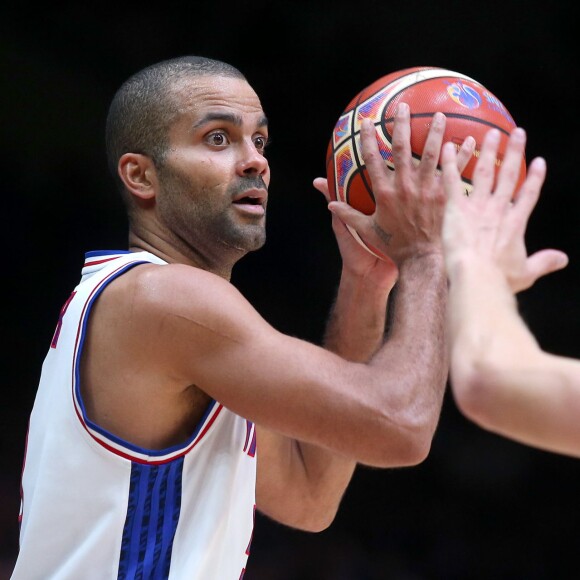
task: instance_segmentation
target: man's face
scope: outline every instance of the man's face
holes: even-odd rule
[[[258,97],[248,83],[242,79],[204,75],[183,83],[176,93],[183,110],[169,132],[169,150],[161,167],[157,168],[159,187],[157,198],[158,217],[172,236],[172,243],[186,247],[209,259],[231,251],[243,253],[261,248],[265,241],[267,190],[270,180],[270,171],[264,152],[268,137],[267,122]]]

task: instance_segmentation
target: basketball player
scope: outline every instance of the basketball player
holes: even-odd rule
[[[357,462],[376,467],[412,466],[426,459],[437,424],[449,366],[445,330],[446,279],[441,239],[445,192],[435,174],[445,123],[443,115],[436,115],[420,166],[411,163],[409,107],[399,107],[394,130],[396,172],[388,172],[380,156],[372,123],[363,128],[364,152],[379,205],[371,217],[336,202],[330,204],[343,263],[341,279],[323,347],[281,333],[267,323],[230,282],[232,268],[244,255],[264,245],[270,169],[265,155],[269,126],[259,98],[240,71],[225,63],[198,57],[182,57],[154,64],[130,77],[114,96],[107,119],[107,154],[129,214],[129,250],[87,251],[80,281],[63,305],[46,359],[30,420],[22,482],[20,549],[12,580],[147,578],[237,580],[243,576],[251,545],[255,509],[288,526],[310,531],[321,531],[331,524]],[[393,261],[378,261],[351,237],[343,223],[349,223]],[[390,334],[385,338],[387,298],[396,281],[398,287]],[[464,166],[472,152],[472,143],[464,144],[458,165]],[[316,187],[328,196],[325,179],[316,179]]]
[[[490,131],[486,136],[474,176],[474,188],[469,197],[464,197],[453,144],[445,144],[442,154],[444,184],[448,197],[444,223],[444,247],[450,283],[449,307],[451,350],[451,387],[458,406],[465,415],[483,428],[525,444],[548,451],[580,457],[580,361],[547,353],[542,350],[518,312],[516,294],[534,284],[538,278],[566,267],[568,259],[565,253],[552,249],[545,249],[527,256],[524,235],[529,217],[539,197],[546,173],[545,159],[537,158],[530,163],[525,182],[518,192],[515,188],[526,140],[525,132],[518,127],[511,134],[497,183],[494,188],[494,168],[499,139],[497,130]]]

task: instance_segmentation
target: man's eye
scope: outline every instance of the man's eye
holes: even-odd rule
[[[254,143],[256,148],[260,151],[264,151],[266,148],[269,142],[268,138],[264,136],[259,136],[254,138]]]
[[[211,145],[216,146],[222,146],[227,144],[228,140],[226,134],[221,132],[217,132],[215,133],[211,133],[208,137],[208,141]]]

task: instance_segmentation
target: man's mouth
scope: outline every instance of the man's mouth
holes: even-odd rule
[[[250,189],[252,190],[247,190],[236,195],[233,200],[233,204],[234,204],[247,212],[256,215],[264,215],[267,202],[267,191],[263,189]]]

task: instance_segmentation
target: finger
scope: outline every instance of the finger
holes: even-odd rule
[[[378,147],[376,131],[375,127],[372,121],[368,119],[363,119],[361,126],[361,138],[362,156],[371,180],[372,188],[376,198],[379,194],[381,184],[386,172],[386,165]]]
[[[522,161],[525,149],[526,137],[526,132],[520,127],[513,129],[509,137],[502,163],[499,170],[497,178],[497,185],[494,192],[498,199],[502,199],[506,201],[511,201],[514,197],[514,191],[519,178]]]
[[[326,178],[319,177],[313,180],[313,187],[323,194],[328,203],[330,201],[330,195],[328,186],[328,182]]]
[[[328,205],[328,209],[345,223],[354,227],[357,223],[361,223],[368,218],[367,216],[350,205],[343,201],[331,201]]]
[[[342,238],[347,238],[347,236],[351,236],[346,225],[336,214],[332,213],[331,226],[334,234],[339,241]]]
[[[404,178],[407,176],[411,166],[412,155],[410,141],[411,130],[410,127],[410,111],[407,103],[401,102],[397,106],[394,120],[392,146],[393,160],[395,168],[395,177]]]
[[[459,173],[463,173],[467,165],[472,158],[475,150],[476,140],[471,136],[466,137],[459,150],[457,154],[457,165]]]
[[[463,196],[463,186],[458,165],[458,158],[455,145],[452,142],[448,142],[443,145],[441,155],[442,180],[445,192],[448,200],[454,200],[458,197]]]
[[[337,239],[339,239],[347,236],[351,236],[345,223],[340,217],[340,210],[334,210],[331,204],[343,204],[343,202],[329,200],[329,203],[328,207],[331,211],[331,226],[334,233]]]
[[[553,249],[543,249],[529,256],[526,264],[530,277],[530,286],[541,277],[562,269],[566,267],[569,261],[568,257],[564,252]]]
[[[379,245],[384,248],[388,248],[392,236],[383,230],[375,227],[372,219],[343,202],[337,202],[333,201],[327,205],[333,216],[333,223],[338,220],[343,223],[351,235],[368,250],[378,258],[385,260],[389,260],[388,254],[377,247]]]
[[[545,160],[541,157],[537,157],[530,163],[525,180],[520,189],[517,195],[514,207],[516,211],[520,212],[527,217],[531,214],[538,201],[546,175],[547,168]]]
[[[369,217],[355,209],[345,202],[331,201],[328,205],[328,209],[345,224],[357,229],[364,229]]]
[[[473,190],[470,197],[475,197],[492,193],[495,176],[495,165],[497,152],[500,141],[500,133],[498,129],[492,128],[485,134],[478,161],[475,167],[473,177]]]
[[[430,129],[426,139],[421,158],[421,162],[419,167],[419,171],[422,176],[433,176],[439,162],[441,150],[446,123],[446,119],[443,113],[438,112],[433,115]]]

